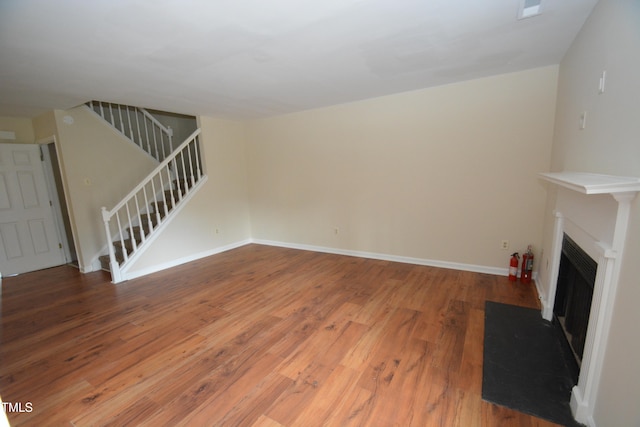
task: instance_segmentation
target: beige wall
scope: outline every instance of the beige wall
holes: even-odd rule
[[[7,131],[14,132],[16,139],[12,140],[0,139],[0,143],[34,143],[35,141],[34,132],[31,119],[27,118],[0,117],[0,131]]]
[[[208,180],[158,238],[148,250],[143,253],[130,270],[130,274],[134,276],[159,268],[163,268],[203,256],[215,253],[220,250],[249,240],[251,236],[247,191],[244,130],[241,123],[228,120],[200,117],[201,139]]]
[[[166,127],[170,127],[173,132],[172,142],[174,147],[176,147],[183,142],[198,128],[196,117],[152,110],[148,110],[153,117]]]
[[[557,82],[557,66],[551,67],[498,76],[250,122],[247,126],[249,181],[253,238],[288,243],[483,266],[506,270],[511,251],[521,251],[530,243],[540,248],[546,193],[536,174],[549,169]],[[501,239],[509,239],[511,247],[506,251],[500,249]]]
[[[599,1],[560,66],[556,125],[551,166],[554,171],[567,170],[640,177],[640,85],[638,74],[640,67],[640,3],[636,0]],[[640,323],[640,284],[640,198],[636,198],[633,205],[614,310],[594,416],[595,424],[599,426],[640,426],[640,344],[637,327]],[[550,247],[552,230],[551,213],[554,192],[550,190],[545,229],[545,247]],[[605,93],[598,94],[599,76],[606,69]],[[587,110],[587,127],[581,131],[578,126],[580,113]],[[544,278],[549,274],[544,267],[540,272]]]
[[[59,139],[57,128],[55,112],[52,110],[41,115],[36,117],[32,120],[35,138],[36,141],[44,140],[54,136]]]
[[[54,110],[53,115],[47,114],[34,119],[35,133],[39,139],[50,136],[55,121],[56,146],[59,158],[64,169],[63,178],[80,267],[84,271],[92,271],[96,259],[106,247],[106,238],[100,210],[102,206],[111,208],[154,168],[156,163],[142,151],[125,140],[119,133],[97,119],[84,106],[68,110]],[[73,124],[64,123],[64,116],[73,118]]]

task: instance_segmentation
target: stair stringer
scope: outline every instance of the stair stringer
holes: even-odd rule
[[[208,176],[204,174],[193,187],[190,188],[188,192],[179,203],[175,205],[167,216],[163,218],[160,224],[154,229],[152,233],[147,236],[144,242],[138,245],[135,253],[128,258],[125,262],[120,265],[120,279],[116,282],[114,277],[112,279],[113,283],[118,283],[121,281],[129,280],[128,272],[138,259],[145,252],[151,247],[153,242],[160,236],[165,228],[178,216],[180,212],[192,198],[208,180]]]

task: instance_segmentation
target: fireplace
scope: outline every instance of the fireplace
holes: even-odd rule
[[[597,263],[575,242],[564,232],[554,306],[554,316],[561,326],[570,348],[578,365],[581,363],[585,345],[591,306],[596,277]]]
[[[543,261],[536,283],[542,304],[542,316],[549,321],[557,317],[564,326],[576,359],[580,363],[577,384],[573,387],[570,405],[576,421],[593,426],[593,415],[605,354],[607,338],[612,321],[614,303],[632,201],[640,190],[640,178],[572,172],[541,173],[542,178],[556,185],[553,231],[549,242],[544,242],[548,251],[548,259]]]

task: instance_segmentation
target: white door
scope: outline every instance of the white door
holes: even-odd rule
[[[45,180],[39,144],[0,144],[0,273],[4,276],[27,272],[64,264],[65,258],[60,244]]]

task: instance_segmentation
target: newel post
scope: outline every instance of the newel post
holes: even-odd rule
[[[107,243],[110,261],[110,267],[112,279],[112,283],[117,283],[122,281],[119,265],[116,258],[115,251],[109,225],[109,223],[111,216],[110,212],[104,207],[102,207],[101,210],[106,233]]]

